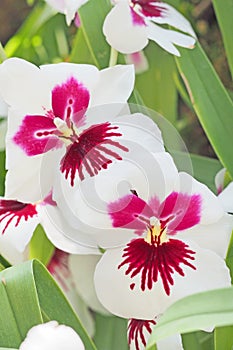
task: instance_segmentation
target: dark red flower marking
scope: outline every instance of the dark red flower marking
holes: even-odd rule
[[[118,127],[114,126],[107,122],[102,124],[94,125],[87,129],[78,137],[77,141],[69,146],[65,155],[61,161],[61,170],[65,175],[66,180],[70,175],[71,184],[73,187],[76,171],[78,171],[80,179],[83,180],[84,176],[83,170],[85,169],[90,176],[96,175],[102,168],[106,169],[108,165],[112,162],[111,158],[122,160],[121,156],[112,149],[114,147],[123,150],[127,153],[128,149],[116,141],[111,140],[111,137],[116,137],[121,136],[121,133],[115,132]]]
[[[14,200],[9,200],[1,199],[0,202],[0,223],[2,223],[6,218],[7,220],[4,229],[2,230],[2,234],[4,234],[10,223],[15,219],[16,222],[14,224],[15,228],[23,218],[26,222],[29,218],[31,218],[38,214],[37,213],[36,206],[32,204],[28,204],[24,203]]]
[[[190,263],[189,260],[193,261],[195,252],[189,249],[188,245],[179,240],[171,239],[168,241],[160,244],[159,237],[151,244],[147,242],[142,238],[139,238],[131,241],[124,250],[123,256],[124,260],[119,264],[118,269],[119,269],[126,265],[127,267],[125,274],[130,275],[131,279],[140,273],[141,279],[141,290],[144,291],[147,287],[150,291],[154,285],[158,280],[159,276],[161,277],[165,292],[168,296],[170,293],[170,285],[174,285],[174,281],[172,275],[176,272],[182,276],[184,276],[184,272],[180,265],[183,264],[195,270],[195,266]],[[135,285],[130,288],[134,289]]]
[[[166,8],[162,7],[163,6],[158,6],[158,2],[160,1],[156,1],[157,4],[155,4],[155,1],[147,0],[131,0],[131,4],[133,5],[133,9],[136,6],[138,6],[138,10],[143,16],[148,17],[163,17],[164,13],[165,10],[166,12]],[[135,10],[134,12],[136,13]]]
[[[64,291],[68,292],[70,288],[71,274],[68,263],[69,254],[65,252],[58,249],[55,249],[55,251],[47,267],[49,271],[53,276],[60,284],[63,287]],[[69,282],[69,283],[66,282],[70,281]]]
[[[113,126],[108,122],[94,125],[88,127],[80,133],[79,128],[84,126],[86,122],[86,118],[85,113],[89,105],[90,95],[88,90],[79,82],[74,77],[70,77],[65,83],[55,86],[52,92],[52,110],[46,112],[45,115],[26,115],[13,139],[14,143],[18,145],[28,156],[33,156],[45,153],[53,149],[61,147],[65,144],[66,148],[66,153],[60,163],[60,168],[66,179],[70,176],[70,182],[73,187],[77,171],[81,180],[84,180],[84,168],[90,176],[94,176],[102,169],[106,169],[108,164],[112,163],[112,159],[122,160],[121,156],[116,152],[116,148],[126,152],[129,150],[117,141],[111,139],[123,135],[115,131],[119,127]]]
[[[141,350],[140,343],[141,342],[145,348],[146,346],[147,340],[147,336],[151,334],[152,330],[152,327],[156,324],[155,320],[148,320],[130,319],[128,325],[128,341],[129,347],[133,342],[136,350]]]
[[[195,270],[195,266],[190,261],[195,260],[194,256],[195,252],[189,249],[188,245],[179,240],[170,238],[180,231],[194,226],[200,222],[201,212],[201,196],[197,194],[189,195],[184,193],[172,192],[164,201],[160,203],[159,199],[155,196],[150,199],[148,204],[137,195],[131,194],[127,195],[108,205],[108,211],[111,218],[113,227],[122,227],[134,230],[135,234],[145,237],[135,239],[128,243],[122,255],[123,261],[118,265],[118,269],[126,267],[125,275],[129,275],[132,279],[139,274],[141,283],[140,287],[143,292],[146,289],[151,290],[160,277],[166,294],[170,295],[170,287],[174,284],[173,275],[175,272],[184,277],[184,272],[181,265],[185,265]],[[133,280],[129,287],[133,290],[136,285]]]

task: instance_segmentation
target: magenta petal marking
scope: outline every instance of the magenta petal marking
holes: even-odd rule
[[[116,141],[111,140],[111,137],[117,137],[122,135],[114,131],[119,128],[116,126],[112,126],[109,122],[101,124],[94,125],[83,131],[76,142],[67,147],[67,150],[65,155],[61,161],[61,172],[65,174],[66,180],[70,175],[71,186],[74,186],[74,181],[77,170],[81,181],[85,178],[84,169],[91,176],[95,176],[102,169],[106,169],[111,162],[112,164],[112,157],[118,160],[122,160],[122,157],[112,149],[114,147],[126,152],[129,150],[127,148]]]
[[[65,252],[58,249],[55,249],[55,251],[47,267],[49,271],[62,287],[65,292],[69,292],[71,288],[70,284],[71,278],[71,273],[69,269],[68,258],[69,258],[69,254]]]
[[[135,12],[133,8],[130,8],[131,13],[132,21],[135,26],[145,26],[146,24],[143,18],[144,17],[142,17],[136,12]]]
[[[28,156],[32,156],[44,153],[50,150],[59,146],[60,142],[56,135],[56,127],[54,124],[52,119],[44,116],[38,115],[26,115],[23,120],[21,125],[19,129],[13,138],[13,140]]]
[[[119,269],[126,265],[127,267],[125,274],[130,276],[132,278],[139,274],[141,278],[141,290],[144,291],[147,289],[152,290],[153,285],[158,281],[159,275],[162,280],[163,286],[166,294],[170,296],[170,286],[174,284],[173,275],[175,271],[180,275],[184,277],[184,272],[179,265],[183,264],[195,270],[195,266],[190,263],[189,260],[193,261],[195,252],[189,249],[189,246],[180,240],[171,239],[168,241],[158,245],[154,243],[152,244],[147,243],[142,237],[131,241],[127,245],[122,256],[124,260],[119,264],[118,269]],[[131,285],[130,288],[134,289],[135,285]]]
[[[161,209],[160,216],[161,221],[165,223],[169,230],[178,231],[190,228],[199,223],[201,216],[201,201],[202,203],[201,196],[198,194],[190,195],[182,193],[172,192],[165,200],[161,205]]]
[[[131,0],[134,5],[139,5],[140,7],[140,11],[144,17],[163,17],[164,13],[166,10],[166,8],[162,6],[155,5],[153,0]]]
[[[84,115],[88,106],[90,98],[89,91],[84,87],[82,83],[78,82],[74,77],[70,77],[66,82],[61,85],[57,85],[52,91],[52,105],[53,111],[55,116],[60,118],[67,122],[67,125],[70,126],[71,119],[77,127],[84,125],[85,116]]]
[[[140,350],[141,349],[139,341],[140,340],[142,344],[146,347],[147,340],[146,338],[146,334],[143,333],[146,333],[151,334],[152,330],[152,326],[156,325],[156,324],[155,320],[143,320],[135,319],[131,319],[129,320],[128,329],[128,341],[129,347],[133,342],[136,350]]]
[[[153,216],[153,212],[146,202],[140,198],[132,194],[133,195],[127,195],[114,202],[110,203],[108,206],[108,212],[112,220],[113,227],[121,227],[139,230],[145,230],[146,226],[150,224],[150,217]]]
[[[21,220],[22,218],[26,221],[30,218],[34,217],[37,213],[36,206],[32,204],[28,204],[24,203],[14,200],[6,200],[4,199],[0,200],[0,223],[2,223],[6,218],[7,220],[6,224],[2,232],[3,235],[10,224],[15,218],[16,220],[13,226],[17,227]]]

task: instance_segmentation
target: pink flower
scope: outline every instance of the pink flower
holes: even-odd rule
[[[174,55],[180,56],[179,52],[176,48],[175,45],[188,48],[192,48],[196,41],[194,32],[189,22],[176,10],[171,6],[163,2],[150,0],[113,0],[114,7],[107,16],[104,23],[103,31],[109,44],[118,51],[127,54],[137,52],[143,49],[148,44],[148,40],[153,40],[164,49]],[[162,28],[156,24],[167,24],[174,27],[188,35],[173,30]]]

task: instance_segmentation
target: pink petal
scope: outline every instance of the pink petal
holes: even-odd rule
[[[135,195],[126,195],[118,200],[109,204],[108,207],[108,211],[111,218],[113,227],[121,227],[139,230],[145,230],[147,225],[149,222],[149,218],[154,215],[151,209],[145,201]]]
[[[202,203],[201,196],[198,194],[189,195],[184,193],[172,192],[165,200],[160,207],[161,209],[160,218],[163,224],[167,226],[169,230],[177,231],[187,229],[194,226],[200,222],[201,214],[201,205]]]
[[[18,131],[13,138],[13,140],[28,156],[32,156],[44,153],[50,150],[59,146],[60,142],[55,134],[56,128],[52,119],[52,118],[47,117],[39,115],[26,115],[23,120],[21,125]]]
[[[61,161],[61,170],[65,175],[66,180],[70,175],[71,186],[74,186],[74,181],[77,171],[81,180],[85,179],[84,168],[90,176],[95,176],[102,169],[106,169],[111,162],[112,164],[112,159],[122,160],[122,157],[116,152],[114,148],[117,148],[126,152],[129,150],[118,142],[111,139],[113,137],[121,136],[121,133],[113,131],[119,128],[117,126],[113,126],[109,123],[104,123],[102,124],[94,125],[83,131],[79,137],[78,142],[75,142],[67,148],[67,152]]]
[[[53,111],[55,116],[60,118],[66,121],[69,126],[69,121],[72,120],[78,128],[79,127],[84,124],[84,115],[89,103],[90,97],[89,91],[84,87],[82,83],[78,82],[73,76],[64,83],[60,85],[55,86],[52,92],[52,105]]]

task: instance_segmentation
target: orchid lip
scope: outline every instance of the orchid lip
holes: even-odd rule
[[[201,200],[200,195],[187,195],[182,193],[172,192],[161,204],[155,196],[151,198],[148,204],[134,194],[128,195],[115,202],[109,204],[109,210],[114,227],[124,227],[134,229],[135,233],[142,236],[141,238],[136,238],[130,241],[124,249],[121,262],[118,266],[118,269],[124,269],[124,273],[130,277],[132,281],[129,286],[132,291],[137,286],[133,279],[140,276],[140,290],[152,289],[155,283],[161,280],[166,294],[170,296],[171,287],[174,283],[173,274],[177,273],[183,277],[185,274],[182,266],[186,266],[195,270],[196,268],[193,264],[195,252],[189,248],[189,246],[181,240],[171,238],[180,231],[198,224],[200,220]]]

